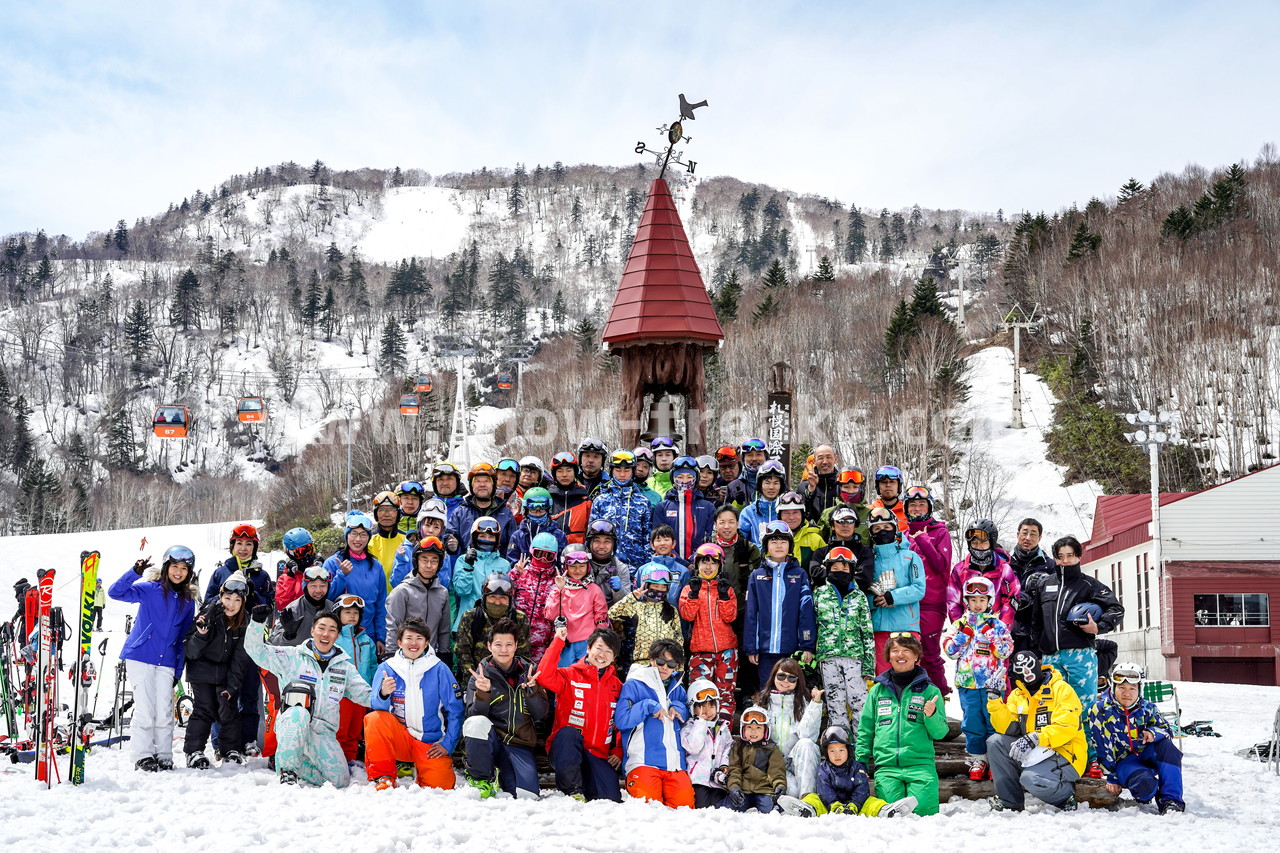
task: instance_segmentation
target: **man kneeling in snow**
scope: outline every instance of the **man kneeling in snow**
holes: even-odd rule
[[[271,611],[271,605],[263,604],[253,608],[252,619],[258,626],[251,626],[246,635],[245,650],[255,663],[275,675],[280,683],[283,708],[277,718],[275,729],[277,740],[276,765],[281,782],[293,784],[300,780],[318,786],[328,782],[339,788],[346,787],[350,781],[348,765],[337,735],[340,719],[340,704],[343,697],[365,708],[371,705],[371,689],[347,654],[335,644],[340,632],[339,618],[330,611],[318,612],[311,627],[311,639],[299,646],[271,646],[264,641],[262,625]]]

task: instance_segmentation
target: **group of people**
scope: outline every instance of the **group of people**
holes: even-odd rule
[[[758,438],[693,459],[661,435],[646,446],[612,452],[595,438],[544,463],[533,456],[474,465],[465,473],[446,461],[433,466],[428,485],[410,480],[375,496],[371,511],[346,514],[343,546],[322,560],[308,530],[289,529],[274,579],[259,563],[257,529],[241,524],[230,533],[230,557],[214,571],[201,598],[190,548],[170,547],[158,569],[141,560],[109,588],[111,598],[140,604],[124,654],[135,697],[132,739],[140,770],[172,769],[172,682],[185,670],[196,706],[183,741],[187,767],[208,768],[207,743],[223,764],[262,753],[284,781],[345,786],[358,763],[379,790],[410,774],[420,786],[454,788],[454,755],[482,796],[539,797],[536,755],[544,748],[560,792],[582,800],[636,797],[678,806],[883,816],[938,813],[939,794],[934,742],[948,735],[945,698],[957,690],[972,780],[993,779],[995,810],[1021,810],[1026,792],[1063,809],[1075,808],[1074,782],[1087,773],[1165,812],[1183,810],[1180,759],[1169,725],[1141,695],[1141,667],[1103,662],[1105,691],[1098,695],[1102,635],[1118,626],[1124,611],[1109,588],[1080,571],[1081,543],[1069,535],[1042,551],[1040,522],[1025,518],[1007,551],[989,519],[960,530],[964,551],[958,562],[928,487],[907,485],[899,468],[839,468],[833,448],[818,447],[795,490]]]

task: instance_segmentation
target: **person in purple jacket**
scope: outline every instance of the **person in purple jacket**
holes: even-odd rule
[[[195,616],[195,604],[199,594],[194,578],[194,554],[188,547],[172,546],[165,552],[161,568],[156,569],[148,559],[139,560],[108,588],[108,595],[114,600],[139,604],[138,612],[120,655],[133,690],[134,703],[129,735],[138,771],[173,770],[174,685],[184,667],[184,638]]]
[[[946,669],[941,653],[941,638],[948,621],[948,587],[952,562],[952,544],[950,534],[944,523],[933,517],[934,503],[929,490],[922,486],[914,486],[906,490],[903,500],[908,524],[906,536],[910,548],[920,556],[925,568],[925,593],[921,603],[920,631],[923,650],[922,664],[930,679],[946,698],[952,690],[946,680]]]

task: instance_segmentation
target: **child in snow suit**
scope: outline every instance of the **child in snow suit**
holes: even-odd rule
[[[585,653],[587,639],[596,629],[609,626],[606,603],[603,593],[589,576],[590,557],[581,545],[568,546],[563,553],[563,574],[556,575],[555,586],[546,603],[543,616],[554,624],[563,623],[568,629],[567,642],[559,660],[559,667],[569,666]]]
[[[515,605],[529,617],[531,661],[538,663],[550,643],[554,630],[551,619],[546,618],[546,606],[555,587],[559,552],[555,550],[557,541],[549,534],[539,534],[531,545],[531,556],[509,571],[514,590]]]
[[[869,513],[868,524],[875,553],[875,568],[876,578],[868,595],[872,604],[871,616],[875,635],[877,658],[882,658],[886,642],[891,633],[908,632],[918,637],[920,633],[920,602],[925,595],[926,587],[923,565],[918,554],[912,551],[898,529],[896,517],[888,510],[877,506]]]
[[[173,683],[184,667],[184,638],[195,614],[195,601],[198,595],[194,580],[194,553],[184,546],[174,546],[166,550],[160,570],[154,569],[148,559],[139,560],[110,586],[108,594],[114,600],[139,604],[138,613],[121,653],[133,691],[134,703],[130,734],[137,769],[148,771],[173,769],[172,750],[174,719]]]
[[[856,736],[867,692],[866,681],[875,671],[875,641],[867,598],[856,586],[853,576],[855,558],[851,550],[838,546],[828,552],[823,564],[827,582],[814,592],[814,607],[817,625],[817,656],[825,692],[828,723]]]
[[[470,530],[470,547],[455,560],[451,582],[451,611],[453,615],[452,628],[456,630],[461,614],[473,607],[480,596],[480,591],[485,579],[494,573],[512,575],[512,564],[499,553],[501,530],[499,522],[492,517],[482,516],[475,519]],[[550,533],[537,536],[538,541],[550,541],[553,549],[558,541]]]
[[[608,616],[611,621],[624,624],[622,635],[631,638],[625,652],[631,659],[627,663],[648,663],[648,649],[656,639],[669,638],[681,643],[683,638],[680,618],[676,608],[668,602],[668,593],[673,581],[671,570],[658,563],[648,563],[640,568],[640,587],[609,609]]]
[[[246,673],[258,674],[244,650],[244,638],[249,615],[244,606],[249,585],[242,574],[235,573],[225,581],[217,598],[210,600],[188,630],[184,644],[187,680],[191,688],[193,708],[183,741],[187,767],[206,769],[211,765],[203,751],[214,720],[221,723],[221,758],[228,763],[244,763],[244,737],[241,730],[241,718],[234,685],[241,684]]]
[[[439,583],[438,572],[443,563],[445,552],[443,543],[434,536],[419,542],[414,551],[414,572],[392,591],[386,602],[386,637],[396,637],[402,624],[411,619],[424,623],[431,632],[428,638],[436,655],[447,661],[450,638],[448,591]],[[394,647],[394,641],[387,645]]]
[[[946,736],[948,729],[940,691],[929,682],[926,672],[918,664],[923,653],[919,641],[904,631],[887,639],[884,654],[890,668],[876,678],[864,706],[856,743],[856,759],[864,765],[874,761],[877,796],[891,802],[911,795],[918,803],[913,812],[922,815],[938,814],[939,788],[934,742]]]
[[[732,745],[731,719],[725,719],[719,708],[719,692],[714,683],[706,678],[694,678],[687,692],[693,715],[681,730],[681,741],[686,753],[688,771],[694,790],[695,808],[709,808],[720,804],[726,794],[724,781],[727,769],[729,751]]]
[[[375,673],[371,712],[365,717],[366,763],[368,776],[379,791],[393,787],[396,762],[413,762],[419,787],[453,789],[456,779],[450,756],[461,736],[463,712],[462,693],[449,667],[437,657],[429,644],[430,628],[420,621],[410,619],[400,625],[395,640],[398,652],[380,665]]]
[[[798,492],[788,492],[777,499],[776,507],[779,519],[788,525],[792,533],[793,543],[791,555],[803,567],[808,566],[814,553],[827,545],[817,527],[805,521],[805,500]]]
[[[274,646],[265,644],[262,627],[270,609],[261,605],[252,612],[253,622],[246,635],[245,649],[256,664],[272,672],[281,684],[282,708],[276,720],[275,732],[278,745],[275,756],[277,771],[282,782],[293,784],[301,781],[318,787],[328,782],[338,788],[346,787],[350,781],[349,766],[336,736],[340,721],[341,700],[345,698],[367,708],[371,699],[369,686],[358,673],[349,658],[336,644],[340,631],[338,616],[328,611],[317,614],[311,627],[311,639],[298,646]]]
[[[918,803],[914,797],[909,796],[891,803],[870,795],[870,781],[865,765],[853,760],[848,732],[838,726],[831,726],[822,735],[823,760],[818,769],[815,792],[804,797],[803,801],[813,811],[805,816],[818,816],[826,814],[861,814],[865,816],[891,817],[911,813]]]
[[[802,668],[793,658],[783,658],[776,663],[770,674],[769,686],[754,697],[754,705],[766,708],[769,713],[769,726],[771,734],[786,761],[787,795],[800,799],[814,791],[819,754],[817,743],[822,721],[822,690],[818,688],[808,690]]]
[[[677,605],[680,593],[689,576],[688,563],[675,555],[675,532],[666,524],[653,527],[651,534],[651,555],[648,562],[662,565],[671,571],[673,577],[668,599],[673,606]]]
[[[736,593],[727,581],[720,578],[725,552],[718,545],[707,543],[698,547],[695,557],[695,574],[681,593],[678,608],[681,618],[692,625],[690,643],[690,679],[708,679],[714,683],[723,702],[718,702],[723,722],[732,723],[735,705],[733,692],[736,686],[738,663],[738,640],[733,628],[738,608]]]
[[[689,717],[687,694],[680,682],[685,656],[678,640],[664,638],[654,642],[648,651],[648,663],[633,664],[619,695],[614,721],[623,742],[627,792],[634,798],[660,802],[670,807],[694,807],[695,796],[686,767],[686,758],[680,735],[682,727]]]
[[[763,551],[762,530],[765,523],[778,520],[777,507],[777,499],[785,489],[786,473],[782,465],[774,459],[762,464],[755,475],[755,499],[742,509],[739,520],[740,533]]]
[[[444,532],[447,519],[447,510],[444,502],[438,498],[431,498],[424,504],[417,521],[417,542],[410,542],[406,536],[406,542],[396,549],[395,564],[390,577],[392,590],[412,573],[412,556],[417,543],[433,536],[445,542]],[[437,576],[440,584],[451,591],[452,586],[453,566],[457,556],[447,553],[447,546],[445,559]]]
[[[568,630],[560,627],[537,670],[537,682],[557,695],[553,728],[547,744],[548,757],[555,771],[557,789],[582,802],[601,798],[621,802],[618,772],[622,757],[615,741],[614,715],[622,685],[613,666],[621,647],[619,639],[612,630],[599,629],[589,638],[586,656],[568,667],[556,667]]]
[[[908,524],[904,539],[922,560],[925,576],[925,594],[920,603],[921,640],[924,653],[922,664],[928,673],[931,681],[942,691],[944,698],[950,694],[950,688],[946,679],[946,669],[941,652],[942,635],[947,622],[947,593],[952,562],[952,546],[950,533],[945,524],[933,517],[933,499],[928,489],[921,486],[913,486],[907,490],[904,501]]]
[[[534,538],[541,533],[548,533],[556,538],[556,551],[561,552],[568,543],[566,536],[555,520],[550,517],[551,496],[548,490],[536,485],[525,493],[522,501],[523,519],[512,535],[506,553],[507,560],[514,564],[529,555]]]
[[[778,521],[767,524],[762,538],[766,556],[751,574],[747,584],[746,609],[743,632],[743,648],[752,664],[758,668],[760,686],[764,688],[771,684],[770,672],[777,661],[800,651],[805,664],[812,662],[816,645],[816,625],[808,575],[790,555],[792,544],[791,532],[785,523]]]
[[[357,672],[371,687],[378,662],[375,642],[360,625],[364,605],[362,599],[354,595],[344,595],[336,603],[335,611],[338,615],[341,626],[337,644],[350,659]],[[341,701],[339,727],[337,734],[338,741],[349,764],[356,760],[363,733],[363,726],[367,708],[344,697]]]
[[[1155,801],[1161,814],[1184,811],[1182,775],[1182,754],[1175,744],[1171,726],[1154,704],[1140,695],[1145,674],[1140,664],[1118,663],[1111,669],[1108,688],[1088,712],[1087,725],[1099,762],[1104,770],[1108,792],[1118,795],[1127,787],[1139,803]]]
[[[975,577],[966,582],[964,593],[968,612],[954,622],[944,641],[944,650],[948,657],[957,660],[956,681],[963,713],[963,722],[971,779],[977,781],[990,777],[986,759],[987,740],[994,732],[986,706],[987,688],[1003,690],[1006,682],[1005,660],[1013,654],[1013,639],[1008,627],[988,610],[994,594],[993,585],[986,577]]]
[[[777,800],[787,792],[786,763],[781,750],[771,741],[767,710],[758,706],[751,706],[744,711],[740,720],[739,738],[735,739],[729,753],[726,776],[727,795],[720,805],[742,813],[754,807],[761,814],[778,810]]]

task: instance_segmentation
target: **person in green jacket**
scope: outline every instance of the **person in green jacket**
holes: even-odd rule
[[[869,606],[866,596],[858,588],[852,576],[856,558],[848,548],[838,547],[831,549],[824,561],[828,581],[813,592],[817,628],[816,657],[824,684],[828,725],[840,727],[856,736],[867,693],[866,681],[875,671],[875,646]]]
[[[890,802],[912,795],[919,802],[914,812],[920,815],[937,814],[939,809],[939,782],[936,767],[934,742],[949,733],[940,690],[932,684],[919,662],[923,652],[921,645],[909,632],[894,632],[885,643],[884,655],[891,668],[876,678],[863,709],[857,739],[856,760],[864,764],[874,760],[875,795]]]

